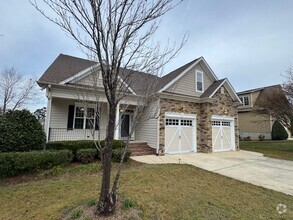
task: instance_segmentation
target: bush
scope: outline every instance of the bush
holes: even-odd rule
[[[78,141],[60,141],[48,142],[46,145],[46,149],[51,150],[65,150],[63,149],[69,150],[72,152],[73,156],[73,160],[75,161],[79,160],[77,158],[77,151],[81,149],[96,149],[95,145],[93,141],[94,140],[80,140]]]
[[[10,111],[6,113],[0,117],[0,152],[14,152],[18,151],[22,152],[24,151],[41,150],[45,145],[46,138],[45,134],[41,125],[35,117],[29,111],[25,110],[17,110],[15,111]]]
[[[0,177],[4,177],[13,176],[20,174],[33,172],[39,169],[46,169],[63,164],[71,162],[72,158],[72,153],[66,149],[61,151],[38,151],[24,152],[20,152],[0,153]]]
[[[97,150],[95,149],[79,149],[78,151],[77,149],[76,156],[76,160],[82,163],[88,163],[93,162],[97,154]]]
[[[258,136],[259,140],[260,141],[264,141],[265,139],[265,135],[261,134]]]
[[[286,140],[288,138],[288,134],[284,127],[283,127],[279,121],[275,121],[272,127],[272,140]]]
[[[126,148],[125,147],[126,145],[124,141],[120,140],[113,140],[113,150],[116,149]],[[102,147],[105,147],[105,140],[102,140],[100,143]]]
[[[119,148],[121,149],[113,149],[112,154],[112,161],[115,162],[120,163],[122,157],[123,149],[124,148]],[[124,159],[123,163],[124,162],[127,162],[131,155],[131,152],[128,148],[125,156]]]

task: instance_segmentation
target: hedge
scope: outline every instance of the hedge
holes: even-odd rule
[[[20,152],[0,153],[0,178],[11,176],[13,176],[25,173],[30,173],[40,169],[47,169],[58,165],[70,163],[72,160],[72,153],[68,150],[63,150],[59,151],[38,151],[24,152]]]
[[[82,163],[89,163],[94,161],[94,160],[97,156],[97,150],[95,149],[79,149],[78,151],[77,149],[76,156],[76,160]]]
[[[93,141],[94,140],[80,140],[78,141],[60,141],[48,142],[46,146],[46,149],[53,150],[61,150],[66,149],[72,151],[73,155],[73,160],[81,162],[81,157],[84,157],[81,155],[77,155],[77,152],[81,150],[82,149],[96,149],[95,145]],[[118,162],[120,162],[121,154],[119,157],[120,151],[120,149],[125,148],[126,145],[124,141],[120,140],[114,140],[113,143],[113,152],[112,157],[113,161]],[[129,159],[131,152],[129,149],[126,155],[125,162]],[[100,143],[101,147],[105,147],[105,140],[101,140]],[[81,152],[84,156],[85,158],[85,154],[92,154],[87,150]],[[98,152],[95,157],[100,158],[100,156]]]

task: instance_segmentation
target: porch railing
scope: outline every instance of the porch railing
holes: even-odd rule
[[[57,141],[76,140],[92,140],[93,138],[92,133],[91,135],[92,130],[88,129],[74,129],[70,130],[66,128],[49,128],[48,141]],[[96,130],[94,133],[94,137],[97,139],[99,134],[97,133],[100,132],[100,136],[101,140],[105,139],[105,136],[106,130],[104,129],[100,130]]]

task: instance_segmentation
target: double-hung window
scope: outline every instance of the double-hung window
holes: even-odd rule
[[[196,72],[196,92],[203,92],[204,88],[203,77],[203,72],[197,71]]]
[[[241,96],[243,97],[239,97],[244,107],[245,106],[249,106],[250,105],[250,101],[248,96]]]
[[[78,105],[75,105],[74,122],[74,128],[77,129],[90,129],[96,128],[98,127],[94,125],[97,123],[98,117],[96,117],[95,107],[91,105],[85,106],[80,104],[76,104]]]

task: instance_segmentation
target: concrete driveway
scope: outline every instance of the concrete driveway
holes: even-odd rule
[[[161,164],[176,163],[189,164],[210,171],[239,180],[270,189],[288,194],[293,196],[293,161],[282,160],[265,157],[260,153],[246,151],[240,150],[241,151],[214,153],[208,154],[200,153],[190,154],[172,155],[158,156],[152,155],[130,157],[137,161],[150,164]]]

